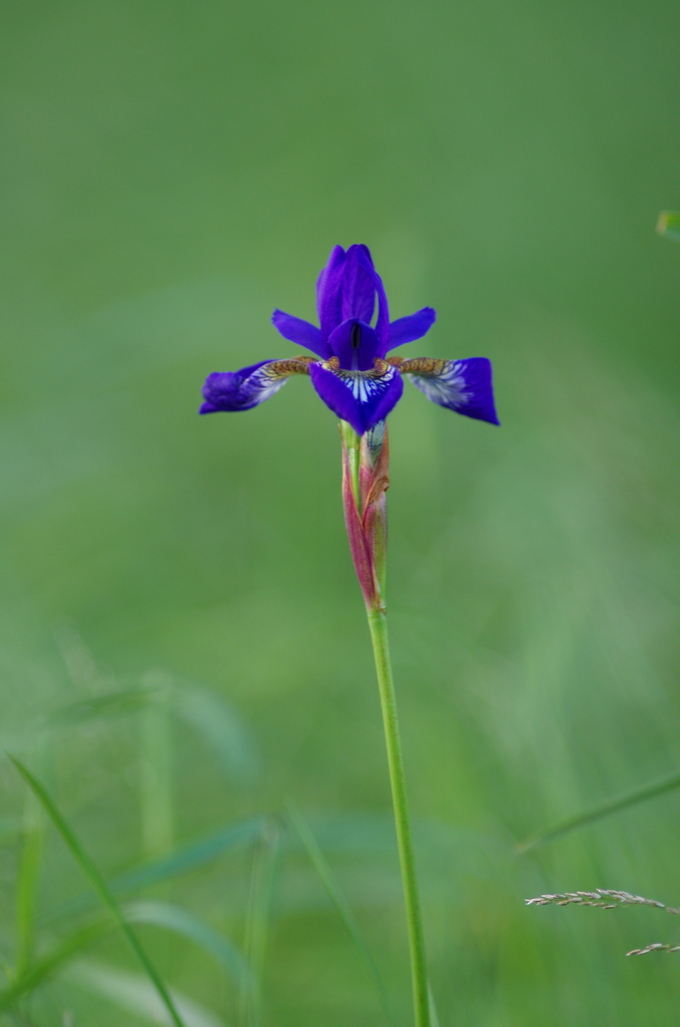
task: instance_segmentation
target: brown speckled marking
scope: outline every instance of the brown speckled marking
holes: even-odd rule
[[[401,360],[397,366],[401,374],[415,374],[430,377],[435,377],[442,373],[449,361],[444,359],[436,358],[421,357],[412,359]]]
[[[390,365],[388,361],[380,358],[376,358],[373,369],[363,371],[340,368],[339,358],[333,356],[321,364],[324,368],[338,374],[339,377],[363,377],[373,379],[382,378],[388,371]]]
[[[309,365],[314,362],[314,358],[303,357],[274,361],[264,366],[261,370],[265,376],[272,379],[277,379],[297,374],[310,374]]]

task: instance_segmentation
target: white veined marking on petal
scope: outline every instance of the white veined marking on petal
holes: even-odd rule
[[[450,361],[444,370],[437,375],[424,375],[414,374],[409,376],[425,395],[435,397],[462,405],[469,402],[471,395],[464,391],[466,384],[464,376],[458,373],[460,368],[460,361]]]
[[[249,378],[245,380],[249,387],[246,391],[252,390],[253,398],[259,393],[258,402],[262,402],[274,394],[288,382],[288,376],[273,373],[269,364],[265,364],[260,368],[253,372]]]
[[[371,370],[367,371],[355,371],[343,369],[337,369],[332,372],[345,383],[359,403],[367,403],[373,398],[383,392],[395,372]]]

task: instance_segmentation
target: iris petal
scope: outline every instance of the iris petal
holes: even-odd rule
[[[378,314],[375,329],[380,342],[380,357],[384,356],[388,348],[389,316],[389,308],[386,295],[381,277],[375,270],[369,248],[363,245],[358,247],[359,253],[358,258],[365,270],[371,276],[378,299]]]
[[[416,387],[431,401],[472,418],[479,419],[495,424],[500,423],[496,414],[493,391],[491,362],[486,358],[472,358],[454,361],[429,358],[418,358],[399,362],[399,372],[408,376]]]
[[[317,393],[337,416],[348,422],[362,435],[376,428],[396,405],[403,391],[403,374],[431,401],[465,415],[498,424],[494,401],[490,363],[485,357],[454,361],[426,358],[407,360],[397,356],[384,359],[390,350],[423,337],[437,318],[434,309],[427,307],[389,324],[389,307],[382,281],[375,269],[368,246],[352,245],[346,251],[340,246],[334,247],[316,285],[320,327],[276,309],[271,318],[276,329],[287,339],[307,348],[315,354],[281,361],[264,361],[235,372],[210,374],[205,384],[202,412],[249,410],[274,395],[292,374],[310,374]],[[377,298],[378,311],[375,326],[371,325]]]
[[[223,411],[243,411],[253,408],[271,397],[283,386],[291,375],[302,374],[309,374],[310,358],[295,358],[288,360],[280,360],[266,361],[244,368],[236,372],[216,372],[209,375],[203,387],[204,402],[200,408],[199,413],[204,414]]]
[[[369,371],[351,371],[314,364],[310,365],[312,384],[323,401],[338,417],[350,423],[357,433],[362,434],[386,418],[403,393],[403,384],[400,374],[395,368],[380,361],[378,367]]]
[[[378,339],[375,332],[368,324],[356,319],[352,319],[344,322],[333,331],[328,341],[330,352],[339,359],[341,368],[356,370],[367,371],[373,368],[379,347]]]
[[[375,274],[370,252],[366,246],[360,245],[351,245],[347,251],[343,273],[342,292],[342,306],[341,313],[343,321],[354,318],[370,324],[374,312],[376,288],[374,278]]]
[[[387,351],[416,340],[424,336],[429,330],[436,320],[436,312],[433,308],[425,307],[413,314],[396,320],[389,325],[389,339]]]
[[[272,323],[283,337],[305,347],[324,359],[330,356],[330,350],[319,328],[303,319],[298,318],[277,309],[272,313]]]
[[[317,282],[317,306],[322,335],[326,338],[342,321],[342,295],[343,275],[346,256],[344,249],[340,246],[336,246],[331,252],[328,262],[322,271]]]

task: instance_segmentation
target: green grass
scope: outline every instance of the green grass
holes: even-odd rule
[[[11,761],[42,806],[105,908],[109,911],[147,975],[175,1027],[186,1027],[179,1015],[168,990],[150,958],[120,908],[101,873],[78,839],[44,787],[20,761],[10,756]],[[20,961],[18,965],[18,975],[30,973],[29,960],[31,953],[26,951],[26,944],[20,946]],[[32,911],[32,904],[25,899],[21,904],[22,942],[27,929],[23,924],[28,910]],[[36,875],[35,870],[31,874],[31,883],[35,889]]]
[[[311,4],[39,2],[1,12],[3,175],[0,215],[3,328],[0,435],[2,745],[35,774],[125,917],[140,909],[158,914],[131,926],[185,1021],[268,1027],[370,1027],[385,1020],[379,993],[336,906],[340,893],[403,1024],[409,1020],[408,958],[381,725],[364,615],[343,533],[337,425],[304,381],[292,381],[259,411],[198,419],[199,388],[205,375],[293,352],[268,323],[274,306],[311,318],[315,277],[334,242],[370,244],[397,317],[431,303],[439,321],[413,355],[492,357],[502,429],[458,419],[409,389],[391,418],[389,602],[393,657],[423,896],[431,983],[442,1027],[627,1027],[675,1025],[680,994],[676,955],[627,961],[622,954],[653,938],[649,910],[526,909],[527,896],[600,887],[648,894],[677,906],[677,789],[613,810],[610,804],[678,774],[679,444],[680,249],[654,233],[658,212],[680,209],[675,99],[679,12],[672,3],[448,4]],[[51,823],[6,761],[0,775],[0,988],[34,980],[0,1016],[5,1024],[137,1026],[160,1014],[147,977]],[[261,845],[263,825],[285,822],[288,799],[299,809],[338,888],[334,900],[295,830],[282,831],[275,860]],[[578,827],[518,856],[516,845],[577,815]]]

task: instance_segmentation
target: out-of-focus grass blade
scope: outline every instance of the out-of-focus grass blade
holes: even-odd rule
[[[462,872],[478,875],[481,871],[480,856],[484,856],[484,868],[492,860],[505,855],[505,849],[494,836],[475,829],[459,828],[440,820],[419,818],[414,821],[414,835],[416,844],[423,858],[439,865],[448,872],[453,855]],[[315,836],[324,852],[340,855],[383,858],[394,856],[396,865],[396,838],[393,820],[385,814],[346,813],[340,815],[315,817],[312,825]],[[297,836],[291,835],[289,845],[299,847]]]
[[[32,960],[34,941],[35,912],[40,868],[43,846],[42,808],[35,794],[30,789],[26,795],[22,841],[17,883],[17,938],[16,975],[19,979],[26,971]]]
[[[125,905],[122,912],[128,922],[151,924],[181,935],[200,946],[228,971],[238,986],[249,983],[251,971],[244,957],[235,944],[201,920],[188,912],[171,904],[149,901],[143,901]],[[0,1012],[11,1007],[22,996],[31,992],[83,950],[120,925],[107,908],[91,922],[76,929],[61,939],[46,953],[18,974],[10,986],[0,992]]]
[[[281,835],[281,825],[273,816],[263,820],[259,839],[255,845],[248,910],[245,928],[244,948],[252,973],[249,983],[244,981],[239,1004],[241,1027],[260,1027],[262,1020],[262,986],[275,872]]]
[[[109,909],[139,960],[168,1013],[172,1024],[176,1027],[185,1027],[163,982],[138,939],[123,916],[114,897],[97,867],[86,852],[42,785],[20,761],[10,755],[11,761],[39,800],[104,906]]]
[[[151,686],[124,689],[78,701],[64,706],[45,717],[41,723],[42,727],[66,726],[72,724],[86,722],[94,719],[130,714],[157,702],[159,689]]]
[[[676,241],[680,241],[680,212],[670,211],[662,211],[659,215],[656,228],[657,232],[661,235],[667,237]]]
[[[65,963],[69,962],[72,957],[109,931],[114,925],[112,919],[108,918],[79,928],[57,943],[52,950],[42,957],[36,960],[6,988],[0,992],[0,1012],[7,1010],[20,998],[29,993],[42,984],[44,980],[56,972]]]
[[[20,978],[28,970],[34,955],[36,910],[45,832],[45,816],[39,799],[31,789],[27,789],[21,830],[21,849],[19,858],[16,891],[17,940],[14,978]],[[46,774],[50,761],[51,747],[47,738],[43,738],[33,748],[33,757],[37,762],[42,774]]]
[[[220,696],[196,685],[173,681],[168,675],[160,672],[152,672],[146,675],[141,685],[87,698],[60,708],[39,722],[39,728],[65,726],[101,718],[120,716],[139,712],[151,714],[154,709],[163,706],[173,710],[185,722],[201,732],[215,752],[230,778],[240,783],[248,783],[256,774],[258,762],[250,735],[238,716]]]
[[[139,723],[141,737],[140,804],[142,834],[141,843],[142,854],[147,859],[154,859],[171,850],[173,845],[174,823],[172,741],[171,714],[163,693],[159,688],[159,701],[147,704],[140,710]]]
[[[386,1018],[392,1025],[396,1022],[387,991],[377,966],[361,932],[357,921],[347,900],[310,827],[296,808],[289,802],[288,810],[291,821],[295,828],[311,861],[327,891],[329,896],[377,987]]]
[[[256,817],[237,823],[199,841],[188,845],[157,859],[133,868],[110,879],[107,884],[112,893],[119,895],[158,884],[203,866],[227,851],[257,839],[262,833],[263,817]],[[60,919],[64,916],[85,912],[94,904],[87,895],[56,911],[54,919]]]
[[[114,681],[110,671],[103,673],[97,665],[93,655],[74,623],[68,620],[62,620],[54,629],[54,639],[73,684],[77,690],[93,696],[100,694],[109,689]]]
[[[125,905],[124,910],[127,919],[137,923],[146,923],[167,929],[180,934],[196,943],[213,956],[218,963],[228,970],[237,985],[249,985],[251,976],[251,970],[243,955],[236,945],[201,919],[180,907],[168,903],[153,901],[141,901]]]
[[[429,1013],[430,1012],[431,1027],[440,1027],[440,1022],[430,982],[428,980]]]
[[[183,686],[180,682],[173,691],[174,700],[178,715],[201,732],[217,754],[229,777],[240,783],[247,783],[254,778],[257,768],[257,760],[250,736],[238,717],[219,695],[194,685]]]
[[[173,1020],[169,1018],[167,1006],[161,1002],[155,989],[142,975],[90,960],[79,960],[68,967],[62,976],[83,989],[108,999],[127,1012],[155,1024],[173,1024]],[[213,1013],[173,988],[172,1001],[181,1014],[182,1020],[186,1027],[225,1027],[225,1023]]]
[[[257,817],[240,822],[202,840],[162,857],[120,874],[111,880],[110,886],[113,891],[120,893],[156,884],[192,870],[209,862],[228,850],[257,838],[261,835],[264,818]]]
[[[9,815],[4,817],[0,817],[0,844],[17,837],[22,831],[22,821],[20,817],[13,815]]]
[[[605,801],[583,812],[566,818],[518,843],[515,850],[518,855],[524,854],[566,833],[639,803],[656,797],[680,786],[680,773],[676,773],[668,777]]]

